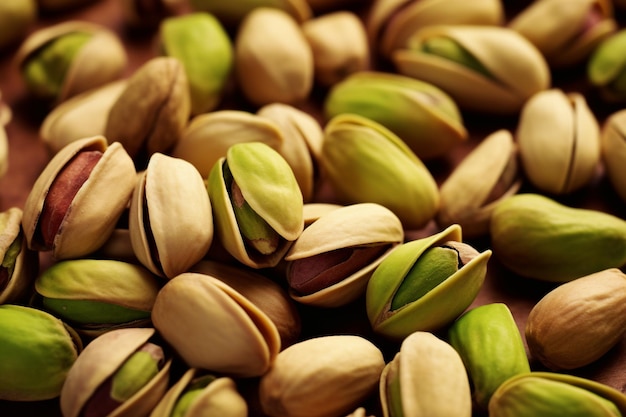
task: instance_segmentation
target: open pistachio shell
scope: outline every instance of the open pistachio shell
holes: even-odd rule
[[[551,67],[560,68],[577,64],[587,58],[597,45],[617,30],[618,25],[613,16],[613,6],[610,0],[541,0],[530,4],[524,9],[509,23],[508,27],[518,32],[534,44],[545,57]]]
[[[225,2],[222,0],[189,0],[193,10],[210,12],[226,24],[233,27],[239,25],[246,16],[255,9],[260,7],[269,8],[275,8],[288,14],[300,24],[312,17],[312,11],[306,0],[239,0],[235,2]]]
[[[364,294],[369,279],[374,270],[391,251],[404,240],[404,232],[399,218],[390,210],[380,205],[372,203],[361,203],[347,206],[334,210],[324,215],[310,225],[294,243],[285,257],[287,264],[286,272],[291,297],[300,303],[314,305],[320,307],[337,307],[353,301]],[[312,268],[316,264],[325,266],[323,270]],[[339,261],[335,258],[342,253]],[[304,276],[307,280],[302,282]]]
[[[269,317],[245,297],[218,279],[210,276],[196,273],[184,273],[169,281],[158,294],[152,313],[153,323],[162,336],[175,350],[190,367],[196,367],[230,376],[247,377],[259,376],[265,373],[271,366],[280,349],[280,336],[276,327]]]
[[[139,177],[131,201],[129,212],[129,227],[131,243],[138,260],[152,272],[163,277],[172,278],[186,271],[193,265],[202,259],[208,251],[213,239],[213,220],[210,201],[203,178],[192,164],[184,160],[159,153],[151,155],[147,168]]]
[[[613,113],[607,118],[602,127],[601,134],[601,153],[607,175],[612,185],[618,196],[624,201],[626,201],[626,179],[623,174],[623,168],[626,161],[626,110],[622,110]]]
[[[537,48],[521,35],[510,28],[494,26],[441,25],[427,27],[416,32],[410,40],[408,48],[396,51],[392,56],[398,72],[431,83],[445,91],[464,109],[497,114],[515,114],[532,95],[549,87],[551,80],[548,64]],[[477,61],[484,71],[480,71],[445,57],[424,51],[422,46],[429,40],[442,38],[450,40]]]
[[[413,266],[427,250],[450,241],[461,242],[461,228],[457,225],[453,225],[431,236],[402,244],[394,249],[375,270],[368,283],[366,294],[366,309],[371,326],[375,332],[391,339],[401,339],[416,331],[433,331],[439,329],[455,320],[474,300],[483,284],[486,274],[487,263],[491,255],[491,250],[486,250],[474,257],[446,279],[417,299],[397,309],[392,310],[392,302],[405,278]],[[431,272],[435,273],[437,268],[433,268]]]
[[[303,206],[303,212],[305,227],[307,227],[324,215],[339,208],[344,207],[340,204],[328,203],[305,203]]]
[[[440,187],[440,206],[436,219],[441,228],[456,224],[460,225],[466,238],[476,237],[488,234],[490,216],[498,201],[516,193],[522,184],[518,161],[517,149],[512,134],[507,130],[502,129],[490,134],[479,143],[474,150],[459,163]]]

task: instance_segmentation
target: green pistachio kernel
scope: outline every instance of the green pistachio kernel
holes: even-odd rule
[[[214,381],[216,377],[212,375],[206,375],[191,381],[177,401],[169,417],[184,417],[186,414],[189,408],[202,392],[204,388]]]
[[[18,256],[21,250],[22,242],[22,238],[21,233],[10,245],[6,252],[1,264],[0,265],[0,292],[2,292],[7,286],[12,276],[15,267],[15,263]]]
[[[426,53],[436,55],[450,60],[473,70],[487,77],[492,77],[489,72],[473,55],[452,39],[447,37],[440,36],[427,39],[422,45],[422,51]]]
[[[129,358],[118,370],[113,377],[112,382],[111,397],[120,402],[124,402],[130,398],[159,373],[159,359],[154,357],[150,352],[140,350],[129,357]]]

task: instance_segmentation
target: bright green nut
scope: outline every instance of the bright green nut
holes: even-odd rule
[[[14,0],[10,1],[5,1],[0,3],[0,50],[17,43],[26,35],[30,27],[37,18],[37,4],[36,0]]]
[[[231,40],[218,19],[209,13],[198,12],[189,14],[167,18],[161,24],[160,35],[162,48],[164,54],[178,59],[182,62],[189,84],[192,114],[206,113],[212,110],[218,105],[227,81],[232,71],[233,65],[233,48]]]
[[[204,389],[211,383],[216,380],[216,377],[212,375],[206,375],[192,380],[178,399],[171,413],[170,417],[184,417],[191,406],[202,394]]]
[[[600,43],[590,57],[587,66],[587,76],[592,85],[598,87],[610,98],[618,100],[626,100],[626,30],[622,30],[611,35]]]
[[[0,400],[19,401],[36,401],[54,398],[59,395],[67,374],[82,349],[82,343],[77,334],[61,321],[48,313],[34,308],[15,305],[6,304],[0,306],[0,371]]]
[[[450,60],[467,67],[479,73],[488,77],[491,77],[489,71],[469,52],[453,39],[443,36],[438,37],[432,37],[425,40],[421,46],[423,52],[439,56]]]
[[[163,360],[163,356],[159,357],[155,357],[149,352],[141,349],[131,355],[115,373],[112,377],[111,392],[111,398],[120,403],[122,403],[130,398],[158,374],[159,370],[159,365]]]
[[[472,381],[474,402],[482,409],[486,410],[490,399],[493,393],[503,382],[516,375],[530,372],[530,367],[521,335],[514,319],[507,305],[500,303],[492,303],[473,308],[462,315],[452,324],[448,331],[450,343],[460,355]]]

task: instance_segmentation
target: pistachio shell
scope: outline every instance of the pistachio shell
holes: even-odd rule
[[[269,8],[275,8],[288,14],[300,24],[312,17],[312,11],[306,0],[239,0],[236,2],[225,2],[221,0],[190,0],[191,5],[193,10],[205,11],[214,14],[220,21],[224,22],[229,26],[238,26],[247,15],[255,9],[260,7]]]
[[[1,90],[0,92],[0,127],[4,127],[5,126],[11,121],[12,117],[12,111],[10,107],[3,100]],[[6,137],[6,131],[5,133],[3,128],[2,131],[3,133]]]
[[[342,205],[331,203],[305,203],[303,206],[303,212],[305,227],[309,226],[315,221],[324,215],[339,208],[343,207]]]
[[[31,26],[37,19],[37,0],[16,0],[18,1],[3,2],[0,6],[0,38],[0,50],[6,49],[22,40],[27,34]]]
[[[626,201],[626,179],[622,174],[624,164],[626,160],[626,124],[626,111],[618,111],[609,115],[601,129],[601,152],[602,160],[606,169],[606,173],[612,185],[618,196],[624,201]]]

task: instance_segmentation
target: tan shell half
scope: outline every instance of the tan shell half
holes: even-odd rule
[[[305,226],[306,227],[310,226],[314,222],[326,214],[339,208],[343,207],[343,205],[331,203],[305,203],[303,206],[303,214]]]
[[[551,77],[547,62],[537,48],[521,35],[509,28],[492,26],[443,25],[427,27],[417,32],[411,39],[409,48],[396,51],[393,55],[393,60],[399,73],[432,83],[447,92],[461,108],[497,114],[513,114],[519,111],[525,102],[534,94],[550,87]],[[469,68],[447,59],[420,51],[421,45],[427,38],[440,36],[451,38],[481,63],[491,76],[487,77]]]
[[[607,175],[614,189],[624,202],[626,199],[626,176],[623,175],[623,170],[626,165],[626,109],[615,112],[610,115],[602,126],[601,137],[602,159],[605,166]]]
[[[9,158],[9,148],[8,139],[5,128],[1,123],[0,126],[0,179],[6,174],[8,170]],[[0,117],[2,116],[0,113]]]
[[[285,257],[288,271],[293,261],[310,257],[339,249],[378,245],[389,245],[388,249],[373,262],[356,272],[346,277],[339,282],[314,293],[302,296],[290,289],[290,296],[299,303],[313,305],[320,307],[337,307],[353,301],[364,294],[369,278],[375,269],[390,252],[394,248],[404,241],[404,231],[400,219],[390,210],[381,205],[373,203],[361,203],[350,205],[333,210],[322,216],[303,231],[302,235],[296,240]]]

